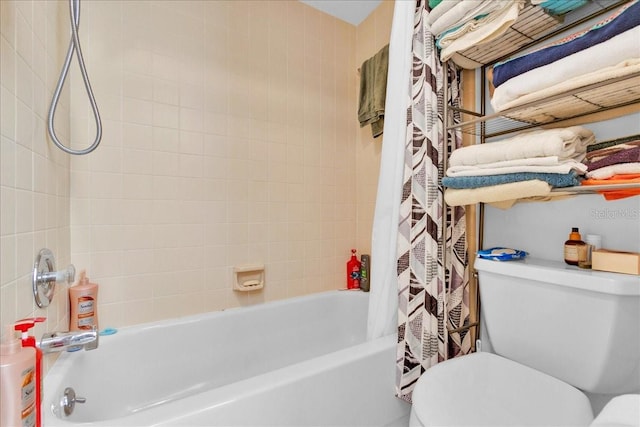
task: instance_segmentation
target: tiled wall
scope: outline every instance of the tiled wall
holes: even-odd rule
[[[36,251],[46,246],[56,253],[59,269],[72,262],[100,284],[99,309],[102,326],[120,326],[343,287],[344,266],[352,246],[368,252],[381,140],[372,140],[368,129],[357,128],[358,66],[387,42],[393,3],[387,1],[357,28],[295,1],[83,1],[80,33],[87,65],[103,121],[104,138],[98,150],[87,156],[71,157],[54,148],[46,136],[46,113],[68,41],[67,1],[2,1],[2,184],[1,323],[34,314],[49,316],[50,321],[36,332],[66,328],[68,306],[65,285],[48,310],[36,310],[30,290],[30,272]],[[74,59],[71,75],[56,121],[62,138],[80,148],[94,139],[94,125]],[[267,271],[265,291],[246,294],[232,291],[232,266],[264,262]]]
[[[103,145],[96,155],[71,160],[71,245],[73,262],[86,267],[91,277],[101,284],[100,307],[103,324],[123,325],[311,293],[343,286],[344,267],[350,248],[357,244],[360,195],[358,183],[378,174],[369,170],[365,178],[358,176],[356,101],[357,85],[356,28],[296,1],[127,2],[89,2],[85,12],[88,66],[93,70],[96,96],[101,100],[106,131]],[[264,262],[266,269],[266,287],[262,292],[239,293],[232,290],[233,266]],[[84,125],[77,133],[84,140],[92,134]]]
[[[55,253],[58,268],[62,268],[70,263],[70,209],[69,156],[52,147],[46,139],[46,121],[50,97],[55,87],[61,63],[66,50],[65,2],[51,1],[1,1],[0,6],[0,125],[1,141],[0,166],[0,324],[7,325],[20,318],[35,314],[48,317],[47,326],[41,325],[35,331],[39,336],[46,329],[68,328],[68,305],[65,286],[58,288],[57,296],[49,308],[36,310],[32,291],[31,278],[35,255],[41,248],[48,247]],[[69,95],[65,88],[56,117],[57,134],[64,140],[69,140]]]

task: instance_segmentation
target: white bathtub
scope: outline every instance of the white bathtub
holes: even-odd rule
[[[249,307],[211,313],[121,329],[116,335],[101,337],[98,350],[62,354],[45,378],[43,406],[46,426],[74,426],[80,425],[110,426],[193,425],[352,426],[407,425],[410,405],[394,397],[395,359],[395,335],[367,342],[365,336],[368,293],[335,291]],[[86,403],[76,405],[72,415],[63,419],[53,414],[52,408],[58,405],[65,387],[73,387],[77,395],[87,399]]]

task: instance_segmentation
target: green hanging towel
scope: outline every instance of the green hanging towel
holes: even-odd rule
[[[375,55],[363,63],[360,70],[360,91],[358,117],[361,127],[371,124],[373,138],[377,137],[382,134],[384,125],[384,116],[387,80],[389,44],[388,44]]]

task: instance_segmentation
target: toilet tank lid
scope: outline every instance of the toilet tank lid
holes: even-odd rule
[[[583,269],[560,262],[528,257],[527,259],[508,261],[496,261],[478,258],[475,261],[475,269],[480,272],[486,272],[524,279],[539,281],[602,293],[616,295],[640,296],[640,276]]]

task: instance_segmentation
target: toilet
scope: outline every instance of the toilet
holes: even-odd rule
[[[475,265],[478,272],[482,305],[483,343],[489,342],[493,351],[475,353],[446,361],[429,369],[420,377],[413,391],[410,426],[640,426],[640,277],[580,269],[556,262],[529,258],[522,260],[505,262],[477,259]],[[587,392],[596,395],[611,395],[611,400],[595,417]]]

